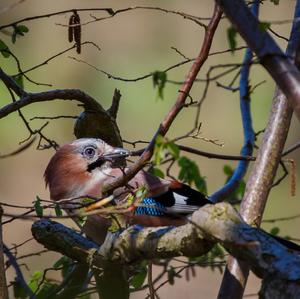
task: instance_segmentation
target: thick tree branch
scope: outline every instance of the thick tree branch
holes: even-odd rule
[[[261,222],[264,210],[267,200],[280,160],[282,152],[289,128],[292,113],[292,109],[290,103],[282,92],[277,89],[273,101],[272,108],[268,124],[265,131],[261,147],[258,152],[256,161],[252,170],[246,186],[246,191],[240,209],[240,214],[246,222],[252,225],[259,226]],[[229,257],[228,265],[223,280],[219,295],[219,298],[242,298],[247,279],[249,272],[249,266],[241,262]],[[294,22],[287,51],[288,57],[294,57],[299,54],[299,50],[300,38],[300,27],[299,22]],[[294,18],[296,21],[300,15],[300,1],[297,1]],[[268,36],[264,35],[260,42],[265,41],[267,46],[270,41]],[[254,26],[252,21],[250,28]],[[278,81],[275,82],[281,87]],[[271,45],[274,44],[273,39]]]
[[[229,0],[215,0],[220,6],[229,19],[239,32],[253,52],[256,54],[259,59],[261,64],[263,65],[273,78],[278,86],[287,98],[289,103],[293,108],[299,120],[300,120],[300,74],[297,68],[281,50],[272,38],[267,31],[263,31],[258,20],[251,12],[243,0],[237,0],[233,1]]]
[[[0,69],[0,78],[7,87],[13,90],[16,94],[17,95],[21,97],[24,96],[26,96],[26,92],[17,84],[13,78],[5,74],[1,68]],[[2,117],[0,113],[0,118]],[[15,112],[17,110],[16,108]],[[5,114],[4,116],[6,116]]]
[[[142,228],[138,226],[131,227],[119,234],[110,234],[97,253],[98,245],[87,239],[61,224],[49,220],[44,219],[34,222],[32,228],[32,233],[36,240],[41,243],[47,248],[61,253],[81,262],[85,263],[92,260],[96,267],[105,267],[107,262],[122,263],[130,263],[138,260],[160,258],[169,258],[177,256],[198,256],[203,254],[211,249],[212,243],[203,239],[202,235],[193,224],[189,224],[179,227]]]
[[[84,112],[81,113],[76,122],[74,130],[74,133],[77,138],[86,137],[96,137],[101,138],[113,146],[122,146],[122,141],[119,130],[114,117],[108,112],[92,97],[80,90],[76,89],[48,90],[50,91],[35,93],[30,93],[26,92],[9,76],[2,70],[0,68],[0,79],[5,83],[7,87],[13,90],[13,91],[21,98],[5,106],[0,109],[0,119],[24,107],[34,103],[57,100],[62,100],[77,101],[83,104],[84,108]],[[117,105],[114,109],[118,109]]]
[[[207,205],[201,208],[192,215],[191,223],[178,227],[143,228],[135,226],[129,228],[120,233],[111,234],[100,248],[94,243],[86,239],[77,233],[61,224],[45,219],[35,222],[32,227],[32,232],[35,239],[49,249],[58,251],[82,263],[87,263],[94,267],[101,268],[106,267],[108,263],[119,264],[128,264],[142,260],[156,258],[167,258],[177,256],[199,256],[207,252],[214,242],[218,242],[233,255],[247,262],[255,273],[266,280],[271,276],[281,281],[294,282],[300,280],[300,256],[276,241],[276,239],[259,229],[252,227],[244,222],[232,206],[226,203],[220,203],[215,205]]]

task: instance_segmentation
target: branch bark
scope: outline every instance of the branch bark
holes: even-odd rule
[[[108,237],[100,248],[95,244],[72,230],[58,223],[44,219],[35,222],[32,227],[32,233],[36,240],[50,250],[58,251],[82,263],[87,263],[96,268],[103,268],[109,263],[126,265],[147,259],[160,258],[168,258],[176,256],[186,256],[190,257],[204,255],[216,241],[234,256],[247,262],[256,275],[264,278],[264,287],[271,282],[270,277],[277,280],[280,284],[285,283],[294,284],[300,280],[300,256],[288,249],[262,230],[252,227],[244,222],[232,206],[227,203],[220,203],[215,205],[206,205],[193,214],[190,223],[180,227],[141,228],[136,226],[131,227],[120,233],[112,234]],[[298,293],[300,288],[298,283]]]
[[[0,109],[0,119],[24,107],[34,103],[57,100],[57,99],[62,100],[77,101],[83,104],[84,110],[77,119],[74,129],[74,133],[77,138],[88,137],[102,138],[103,140],[112,145],[118,147],[122,146],[122,141],[118,127],[114,116],[110,114],[110,112],[105,110],[100,103],[90,96],[82,91],[77,89],[65,89],[59,90],[59,89],[36,93],[29,93],[25,91],[8,75],[0,68],[0,79],[5,83],[7,87],[13,90],[20,98],[20,99],[9,104]],[[114,113],[116,115],[118,107],[116,105]]]
[[[236,28],[253,52],[258,56],[260,63],[264,66],[288,100],[290,105],[292,106],[299,120],[300,120],[300,74],[297,68],[288,57],[284,54],[276,43],[268,33],[268,32],[262,30],[259,22],[256,17],[255,18],[243,0],[216,0],[224,12],[231,22]]]
[[[291,98],[288,100],[281,90],[277,89],[274,96],[272,107],[269,119],[258,154],[246,186],[245,194],[241,204],[240,213],[244,220],[251,225],[260,226],[267,199],[278,167],[289,128],[292,115]],[[249,266],[241,261],[237,260],[229,256],[227,267],[225,271],[218,298],[242,298],[249,273]],[[298,56],[300,41],[300,27],[299,22],[294,22],[287,51],[287,55],[290,57]],[[274,42],[265,32],[258,42],[264,42],[272,44],[265,44],[265,48],[269,45],[272,49]],[[295,12],[294,19],[298,19],[300,14],[300,1],[297,1]],[[267,49],[258,51],[261,56],[262,64],[265,58],[262,53],[269,50]],[[258,26],[257,20],[252,20],[251,26]],[[284,63],[292,64],[285,55]],[[254,50],[260,45],[254,45],[248,44]],[[248,41],[251,37],[243,37]],[[278,87],[283,87],[277,81]],[[268,57],[267,60],[271,60],[274,58]],[[246,32],[244,34],[251,34]]]
[[[130,179],[134,177],[137,172],[142,169],[147,161],[151,159],[157,136],[166,134],[174,120],[183,107],[195,80],[202,66],[207,59],[209,54],[210,49],[212,44],[214,35],[222,15],[222,11],[220,9],[218,5],[215,5],[213,15],[206,29],[204,39],[199,54],[193,63],[181,88],[177,99],[175,103],[163,120],[160,124],[157,130],[149,144],[143,153],[138,161],[128,168],[124,175],[118,178],[109,184],[103,187],[104,192],[109,192],[121,186],[126,184]]]
[[[4,248],[3,244],[2,227],[2,220],[3,210],[1,206],[0,207],[0,298],[6,299],[10,298],[8,296],[8,291],[6,281],[5,269],[4,262]]]

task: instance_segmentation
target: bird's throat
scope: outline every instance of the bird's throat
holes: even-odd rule
[[[92,162],[92,163],[88,165],[87,170],[88,172],[92,172],[91,171],[104,165],[106,161],[104,158],[101,157],[99,158],[94,162]]]

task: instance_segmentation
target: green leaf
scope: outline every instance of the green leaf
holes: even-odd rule
[[[274,5],[278,5],[279,4],[279,0],[270,0]]]
[[[28,26],[27,28],[25,25],[16,25],[15,27],[14,25],[14,30],[12,34],[12,42],[15,43],[17,38],[17,37],[24,36],[25,33],[29,32]]]
[[[69,260],[71,259],[67,258],[69,257],[63,256],[57,260],[53,265],[53,268],[57,269],[61,267],[69,264]]]
[[[171,285],[174,285],[174,279],[176,274],[175,269],[171,266],[167,273],[168,275],[168,280]]]
[[[167,272],[167,275],[169,283],[172,285],[175,283],[175,277],[181,278],[180,277],[182,276],[177,273],[176,272],[174,267],[172,266],[171,265]]]
[[[56,204],[55,207],[55,212],[56,216],[60,217],[61,216],[63,215],[62,210],[63,209],[61,209],[59,204]]]
[[[25,289],[23,288],[21,284],[17,279],[16,277],[15,280],[13,283],[13,288],[14,298],[19,299],[25,299],[27,297],[27,293]]]
[[[149,170],[149,172],[153,175],[158,177],[163,178],[165,177],[164,172],[158,168],[154,167],[151,167]]]
[[[36,197],[36,201],[34,201],[34,206],[36,213],[38,217],[43,217],[43,207],[41,205],[41,200],[37,195]]]
[[[206,183],[205,178],[201,176],[199,169],[196,163],[188,158],[184,156],[180,157],[178,161],[178,165],[180,168],[178,176],[179,180],[180,180],[189,185],[195,184],[196,188],[201,192],[205,194],[207,194],[207,187]]]
[[[161,162],[165,157],[165,149],[164,145],[166,141],[163,136],[159,134],[156,138],[153,157],[155,165],[159,165]]]
[[[60,258],[54,263],[53,268],[57,269],[62,268],[62,275],[64,279],[68,274],[69,274],[72,269],[73,265],[73,263],[71,259],[65,256],[63,256]]]
[[[230,178],[232,176],[233,172],[233,171],[232,167],[228,165],[224,165],[223,170],[224,172],[227,176],[228,177]]]
[[[21,33],[25,33],[29,32],[29,30],[27,26],[23,25],[18,25],[17,27],[17,31]]]
[[[158,87],[158,97],[161,99],[163,99],[163,91],[166,83],[167,77],[167,73],[165,72],[159,71],[155,71],[152,76],[153,82],[153,84],[154,88]]]
[[[229,47],[232,53],[233,55],[237,44],[236,40],[237,34],[237,30],[233,27],[232,26],[227,29],[227,38],[229,43]]]
[[[197,257],[190,257],[189,260],[190,262],[197,263],[201,266],[201,264],[208,265],[213,271],[216,269],[218,269],[222,274],[222,266],[215,262],[224,260],[225,252],[223,248],[219,245],[217,244],[213,246],[213,247],[207,254]]]
[[[41,279],[42,279],[42,275],[43,275],[41,271],[35,271],[32,275],[29,281],[28,285],[30,289],[34,292],[36,292]]]
[[[10,56],[10,52],[8,51],[10,51],[7,45],[1,40],[0,41],[0,51],[2,55],[4,58],[8,58]]]
[[[194,182],[197,189],[203,193],[207,194],[207,187],[206,182],[204,178],[197,174],[194,179]]]
[[[235,190],[227,197],[227,201],[229,202],[239,200],[242,198],[245,192],[246,184],[244,180],[240,180],[239,184]],[[234,172],[233,168],[232,167],[228,165],[224,165],[223,170],[226,176],[226,178],[225,182],[227,183],[230,179]]]
[[[178,146],[172,142],[168,142],[167,144],[167,148],[170,154],[176,159],[180,158],[179,157],[179,155],[180,151]]]
[[[144,186],[140,186],[142,187],[139,187],[135,194],[136,197],[142,199],[146,196],[147,190]]]
[[[78,223],[82,226],[84,226],[87,220],[87,216],[84,215],[80,216],[79,214],[78,219]]]
[[[161,164],[162,160],[164,160],[169,153],[176,161],[179,157],[179,153],[180,153],[179,147],[175,144],[173,142],[169,141],[161,135],[158,135],[156,138],[156,144],[155,142],[154,152],[153,156],[154,164],[159,165]]]
[[[139,272],[135,275],[133,277],[130,282],[133,287],[133,288],[137,289],[141,287],[143,284],[146,278],[147,274],[147,267],[144,262],[143,264],[142,262],[141,266],[140,264],[137,270]]]
[[[259,22],[259,27],[258,27],[261,32],[265,32],[266,31],[270,28],[271,24],[272,23],[266,22]]]
[[[223,249],[220,245],[216,244],[217,245],[214,245],[210,252],[211,257],[212,259],[219,258],[223,258],[225,254]]]
[[[270,234],[276,236],[279,234],[280,230],[280,228],[278,227],[274,227],[270,230]]]
[[[237,196],[238,195],[241,197],[243,197],[245,192],[246,186],[246,184],[244,180],[243,180],[241,181],[240,182],[238,188],[236,192],[237,192]]]
[[[18,75],[13,77],[15,81],[20,87],[24,89],[24,86],[23,75]]]
[[[37,293],[36,298],[37,299],[48,299],[50,294],[58,287],[58,284],[52,283],[45,279],[45,280],[40,288],[40,291]]]

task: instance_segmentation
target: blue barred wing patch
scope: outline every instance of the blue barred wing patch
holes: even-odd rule
[[[145,198],[139,203],[143,206],[138,206],[135,210],[135,214],[138,215],[161,216],[163,216],[164,215],[166,210],[165,206],[160,203],[156,201],[152,198]]]

